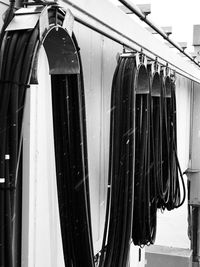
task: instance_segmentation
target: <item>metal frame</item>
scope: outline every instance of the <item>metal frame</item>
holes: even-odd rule
[[[200,68],[193,62],[190,59],[182,57],[177,49],[175,51],[166,46],[165,44],[156,38],[144,28],[143,28],[125,14],[122,11],[107,0],[66,0],[60,1],[60,5],[71,10],[74,16],[76,21],[105,36],[121,44],[126,47],[135,51],[141,52],[141,48],[148,58],[155,60],[157,59],[160,64],[164,65],[168,64],[170,68],[174,69],[177,73],[200,83]]]

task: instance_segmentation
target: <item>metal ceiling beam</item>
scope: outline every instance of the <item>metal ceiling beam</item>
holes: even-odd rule
[[[171,50],[161,41],[156,38],[144,28],[139,25],[125,14],[122,11],[107,0],[65,0],[60,2],[63,6],[70,9],[75,17],[75,20],[82,24],[119,43],[136,51],[143,51],[149,58],[153,59],[157,58],[160,63],[164,65],[168,63],[170,67],[178,73],[195,81],[200,82],[200,68],[194,62],[192,57],[190,55],[190,61],[186,58],[181,57],[177,52],[182,50],[182,48]],[[166,39],[168,42],[168,37]]]

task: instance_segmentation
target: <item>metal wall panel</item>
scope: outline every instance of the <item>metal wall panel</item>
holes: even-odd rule
[[[191,159],[191,168],[194,169],[200,169],[200,128],[200,104],[199,106],[200,100],[200,84],[194,83],[194,87],[193,102],[193,125],[192,134],[191,139],[192,137],[192,141],[191,146],[192,144],[191,150],[192,148],[191,154],[192,161]]]
[[[49,70],[47,59],[44,49],[41,49],[39,54],[38,77],[39,85],[31,85],[27,95],[26,101],[23,136],[24,140],[23,151],[23,162],[24,166],[23,171],[23,195],[22,228],[22,267],[41,267],[45,266],[52,267],[64,267],[64,262],[62,248],[58,206],[55,164],[52,116],[51,92],[50,77],[48,72]]]
[[[194,83],[193,95],[192,104],[192,113],[191,144],[191,159],[190,166],[189,166],[191,170],[188,174],[188,178],[189,178],[191,182],[190,199],[190,204],[199,205],[200,205],[200,103],[200,85],[196,83]]]
[[[117,63],[116,58],[117,53],[122,51],[122,47],[99,34],[93,31],[89,31],[86,27],[76,24],[75,27],[75,32],[80,48],[83,66],[85,90],[86,110],[87,127],[88,147],[88,151],[89,173],[91,204],[92,220],[93,236],[95,247],[95,252],[98,252],[101,248],[101,239],[103,231],[104,223],[106,200],[106,192],[107,188],[109,145],[110,111],[110,99],[112,80],[113,74]]]

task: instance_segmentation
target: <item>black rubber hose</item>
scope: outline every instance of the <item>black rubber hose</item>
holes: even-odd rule
[[[134,117],[135,112],[134,73],[136,67],[135,58],[120,58],[114,74],[112,86],[111,101],[110,141],[109,166],[107,202],[105,223],[100,262],[99,266],[128,266],[129,262],[129,252],[131,240],[133,201],[133,182],[134,160]]]
[[[24,74],[24,69],[29,68],[24,61],[24,56],[26,53],[33,56],[28,40],[32,33],[32,31],[27,32],[21,31],[19,32],[11,32],[5,35],[6,40],[5,42],[11,45],[6,46],[9,50],[8,56],[2,61],[1,78],[1,93],[3,101],[1,112],[1,119],[0,124],[2,129],[4,129],[1,134],[4,134],[6,129],[6,139],[1,145],[1,151],[5,158],[5,150],[3,147],[7,146],[6,155],[10,158],[8,166],[8,160],[1,161],[3,165],[7,166],[6,169],[5,194],[5,214],[6,222],[5,229],[7,229],[6,236],[4,241],[6,250],[1,253],[5,253],[5,260],[4,264],[9,267],[16,266],[21,266],[21,190],[21,162],[17,169],[17,166],[21,156],[18,152],[19,148],[19,137],[21,130],[21,120],[19,114],[23,108],[19,106],[19,97],[21,97],[22,88],[26,85],[21,86],[20,81],[20,76]],[[6,57],[7,53],[5,48],[4,52]],[[28,80],[25,81],[27,84]]]
[[[162,84],[161,91],[161,103],[162,133],[162,150],[161,154],[162,160],[162,179],[163,191],[165,191],[165,193],[164,197],[159,197],[158,200],[158,208],[163,209],[165,209],[166,204],[169,200],[170,188],[170,150],[169,146],[170,138],[169,139],[170,134],[169,129],[170,131],[170,127],[168,119],[169,110],[168,107],[171,95],[170,91],[169,90],[169,80],[161,74],[161,80]]]
[[[53,107],[54,129],[55,142],[56,164],[58,191],[61,226],[61,227],[64,250],[64,254],[66,265],[71,264],[68,266],[94,266],[92,236],[91,229],[88,174],[87,157],[86,128],[83,79],[82,66],[80,75],[52,75],[52,89]],[[77,51],[79,50],[74,35],[73,37]],[[58,84],[60,84],[60,90],[58,90]],[[79,56],[79,61],[81,65],[80,54]],[[65,192],[66,188],[68,191],[67,195]]]
[[[3,100],[0,109],[0,125],[2,140],[0,152],[1,162],[0,168],[1,178],[6,177],[6,184],[1,186],[0,198],[2,199],[0,209],[1,219],[0,240],[1,266],[11,267],[16,266],[21,266],[21,211],[22,165],[20,161],[22,158],[22,150],[21,133],[26,89],[29,85],[32,70],[33,62],[37,56],[36,50],[39,42],[39,33],[38,25],[32,30],[17,31],[10,32],[4,36],[4,44],[1,50],[2,60],[2,64],[0,76],[0,94]],[[64,144],[67,152],[70,156],[69,163],[66,159],[66,155],[57,150],[56,159],[59,157],[59,162],[67,163],[61,171],[66,170],[64,180],[60,179],[59,164],[56,165],[57,172],[58,190],[61,224],[65,262],[66,266],[94,266],[90,216],[89,195],[88,170],[87,164],[86,133],[84,103],[84,94],[82,72],[81,75],[58,75],[52,76],[52,82],[53,92],[58,92],[62,93],[61,99],[56,93],[54,101],[58,101],[54,107],[53,114],[57,120],[54,124],[59,123],[58,128],[62,130],[62,136],[59,141],[65,136]],[[49,18],[53,24],[61,25],[65,14],[63,10],[53,6],[49,11]],[[5,157],[5,152],[10,156],[9,164]],[[67,128],[62,125],[66,120]],[[67,96],[71,97],[65,102]],[[7,232],[3,231],[6,226]],[[62,116],[60,121],[60,110]],[[67,222],[65,218],[65,213],[67,216]],[[73,37],[75,43],[75,37]]]

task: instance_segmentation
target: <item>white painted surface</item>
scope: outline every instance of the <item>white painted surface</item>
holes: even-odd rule
[[[30,103],[30,110],[28,106],[26,110],[25,130],[24,137],[30,149],[25,148],[24,163],[29,166],[25,166],[26,175],[24,175],[23,196],[23,235],[22,239],[24,251],[22,256],[23,260],[22,267],[60,267],[64,266],[61,238],[58,209],[55,167],[54,148],[51,103],[51,92],[50,77],[48,73],[48,65],[46,55],[43,48],[40,51],[38,63],[38,77],[39,85],[35,85],[31,86],[28,96]]]

